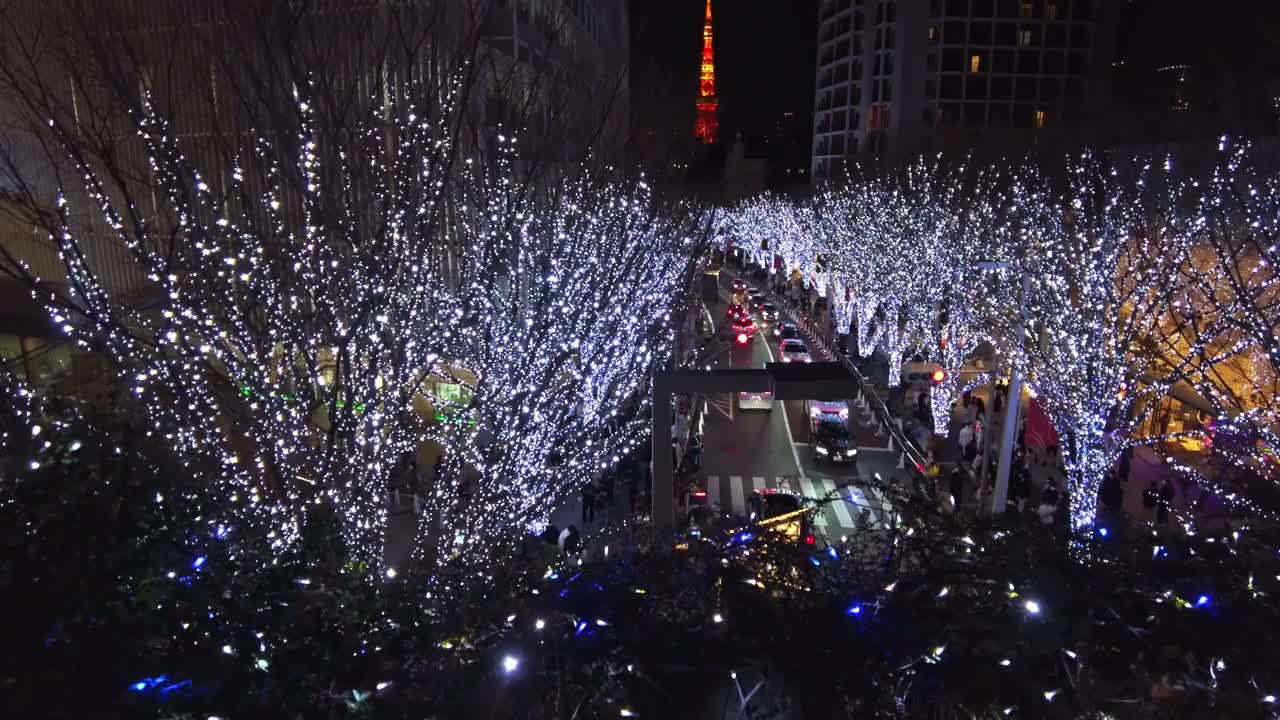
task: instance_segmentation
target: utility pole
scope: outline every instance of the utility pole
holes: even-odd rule
[[[1025,343],[1026,321],[1026,305],[1030,289],[1030,275],[1024,272],[1022,276],[1021,291],[1018,310],[1018,322],[1016,334],[1016,351],[1011,358],[1011,367],[1008,397],[1002,429],[1002,438],[996,482],[992,498],[992,513],[1003,513],[1007,505],[1008,488],[1013,449],[1016,439],[1021,400],[1022,371],[1021,362]]]

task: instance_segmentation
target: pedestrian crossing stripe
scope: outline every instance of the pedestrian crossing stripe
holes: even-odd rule
[[[732,515],[747,515],[746,501],[749,494],[771,488],[798,493],[814,502],[831,498],[814,516],[813,525],[819,528],[838,526],[844,530],[856,528],[858,516],[865,511],[870,511],[873,518],[879,517],[885,509],[883,500],[879,498],[869,498],[867,494],[875,492],[852,485],[840,486],[830,479],[789,476],[778,476],[770,481],[762,476],[731,476],[707,475],[706,480],[707,499],[710,506]],[[723,503],[727,496],[728,504]]]

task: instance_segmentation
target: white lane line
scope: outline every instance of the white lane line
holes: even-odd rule
[[[842,492],[836,492],[833,496],[831,506],[839,523],[842,528],[849,529],[855,526],[854,521],[850,513]],[[828,493],[836,489],[835,484],[825,480],[821,480],[824,487],[824,494]]]
[[[720,476],[716,475],[711,475],[707,477],[707,488],[709,503],[710,506],[719,508],[720,502]]]
[[[753,490],[756,491],[762,491],[766,489],[766,482],[764,477],[760,476],[753,476],[752,480]]]
[[[729,476],[730,485],[731,503],[732,514],[738,515],[745,514],[745,501],[741,476]]]
[[[785,401],[776,401],[780,406],[785,428],[787,435],[786,440],[793,456],[793,459],[798,472],[799,477],[803,479],[806,475],[804,468],[800,461],[793,438],[794,436],[792,432],[786,410]],[[774,356],[768,342],[764,340],[764,346],[771,362],[775,361]]]
[[[818,500],[822,499],[823,494],[818,492],[808,478],[802,476],[799,480],[802,494],[807,498]],[[825,508],[821,508],[815,515],[814,525],[818,527],[824,528],[829,524],[826,517]]]

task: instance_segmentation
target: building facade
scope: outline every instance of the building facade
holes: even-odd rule
[[[901,156],[923,152],[989,150],[996,152],[1020,151],[1036,145],[1078,142],[1095,126],[1095,100],[1105,94],[1109,74],[1111,34],[1106,3],[1101,0],[822,0],[819,8],[813,144],[811,174],[817,180],[840,174],[847,156]]]

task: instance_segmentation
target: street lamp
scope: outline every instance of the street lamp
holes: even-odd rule
[[[1022,382],[1020,362],[1020,353],[1015,353],[1011,360],[1011,366],[1008,401],[1003,422],[1001,443],[995,489],[992,495],[992,513],[1003,513],[1007,504],[1008,487],[1012,456],[1021,401],[1021,388]],[[1023,271],[1021,292],[1018,309],[1018,323],[1016,333],[1016,348],[1022,349],[1025,342],[1025,308],[1030,289],[1030,275]],[[1009,270],[1013,267],[1008,262],[979,262],[976,267],[985,270]]]

